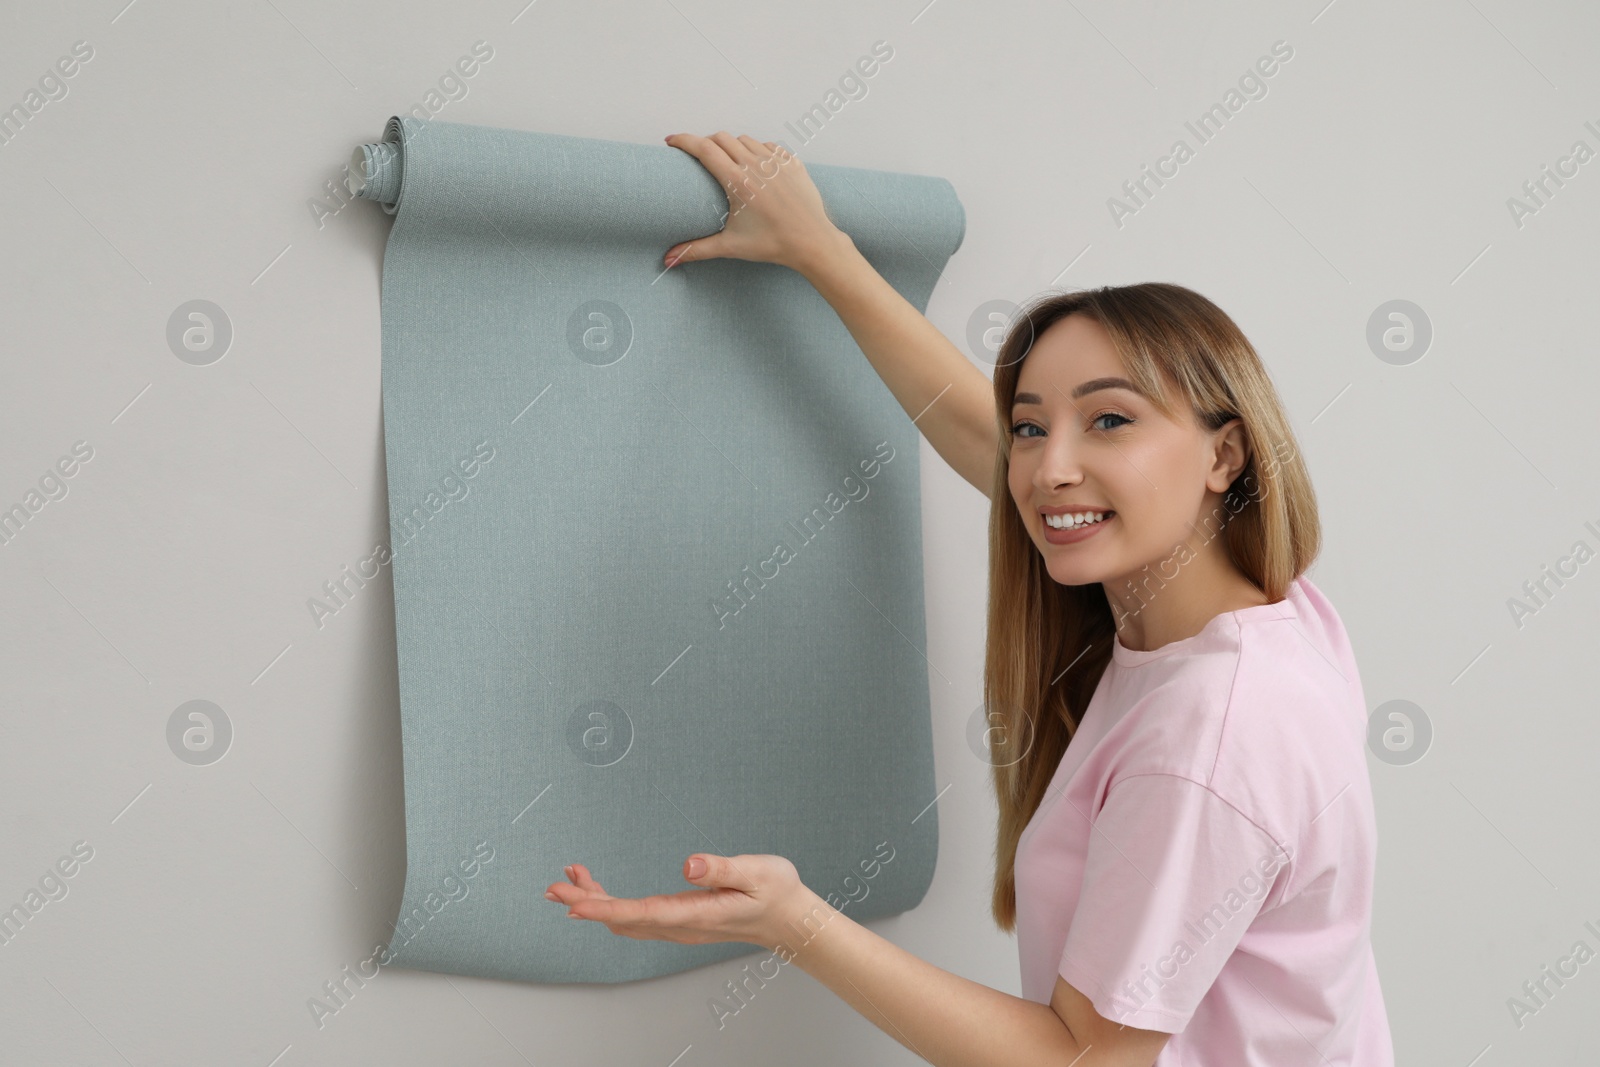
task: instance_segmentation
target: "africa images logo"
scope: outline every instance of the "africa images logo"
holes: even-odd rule
[[[797,548],[791,548],[782,540],[776,541],[771,555],[757,563],[755,573],[748,564],[742,568],[739,577],[726,582],[727,593],[710,599],[710,607],[720,630],[726,628],[728,621],[750,606],[757,593],[781,574],[781,568],[798,558],[798,550],[816,539],[851,501],[864,501],[872,491],[866,483],[878,475],[883,467],[895,457],[896,451],[886,440],[876,446],[873,458],[859,460],[858,465],[863,480],[858,480],[853,470],[842,478],[843,497],[838,491],[830,491],[821,504],[814,507],[799,521],[804,533],[790,521],[789,527],[796,535]]]

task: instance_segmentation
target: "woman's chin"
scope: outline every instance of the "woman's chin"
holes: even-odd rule
[[[1074,561],[1068,562],[1058,558],[1052,560],[1047,557],[1047,571],[1057,584],[1065,586],[1083,586],[1103,582],[1110,572],[1107,568],[1085,562]]]

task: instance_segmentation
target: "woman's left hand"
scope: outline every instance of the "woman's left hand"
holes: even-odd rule
[[[564,868],[570,882],[553,882],[545,897],[569,907],[569,916],[603,923],[612,933],[639,939],[662,940],[692,944],[739,941],[770,947],[782,938],[777,931],[799,906],[807,891],[791,861],[777,855],[742,855],[731,857],[694,853],[684,863],[684,878],[701,888],[674,894],[631,899],[611,897],[581,863]]]

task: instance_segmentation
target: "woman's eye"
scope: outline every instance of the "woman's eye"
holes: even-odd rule
[[[1104,412],[1091,419],[1091,426],[1097,426],[1104,419],[1120,420],[1120,422],[1109,426],[1098,426],[1102,431],[1109,431],[1119,429],[1124,425],[1131,424],[1133,420],[1116,412]],[[1011,427],[1011,433],[1014,437],[1023,438],[1031,438],[1037,435],[1024,432],[1030,430],[1038,430],[1040,435],[1044,435],[1044,430],[1035,424],[1028,422],[1020,422]]]

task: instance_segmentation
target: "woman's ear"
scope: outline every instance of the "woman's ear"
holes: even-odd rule
[[[1249,463],[1251,452],[1249,439],[1242,419],[1236,417],[1217,429],[1213,434],[1214,450],[1212,467],[1208,472],[1206,484],[1209,490],[1219,493],[1225,493]]]

